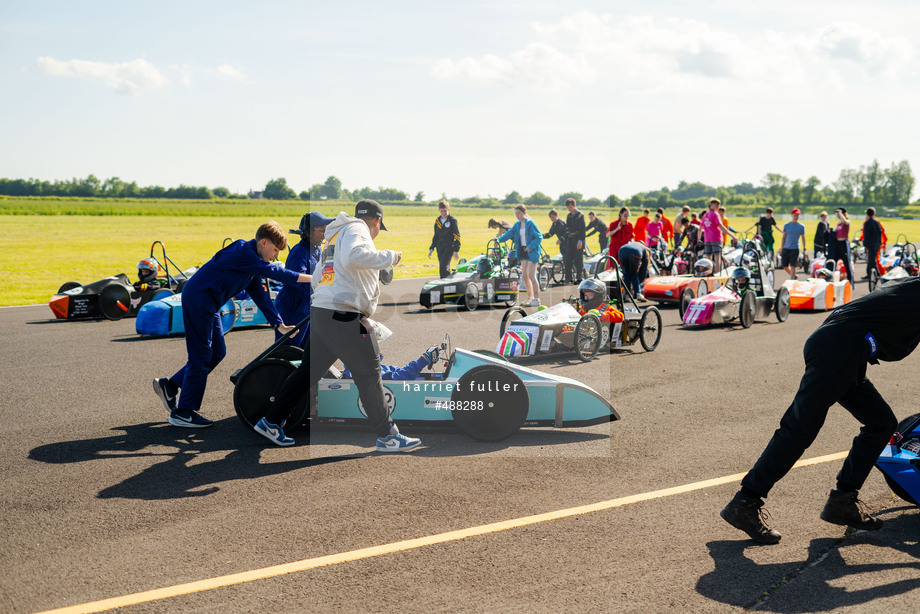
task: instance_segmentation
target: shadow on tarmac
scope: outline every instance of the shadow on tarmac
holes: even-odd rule
[[[31,460],[53,464],[65,464],[89,461],[144,457],[164,457],[163,461],[149,466],[139,473],[100,491],[96,497],[153,500],[206,496],[219,490],[218,483],[258,478],[340,461],[362,458],[367,454],[358,454],[267,463],[260,463],[261,452],[272,444],[240,428],[237,419],[233,417],[215,422],[215,427],[206,429],[189,429],[173,427],[160,421],[112,428],[124,433],[108,437],[52,443],[34,448],[28,453]],[[228,452],[217,460],[198,461],[199,455]]]
[[[714,541],[706,544],[716,568],[698,579],[696,589],[699,594],[714,601],[744,608],[786,614],[813,612],[832,612],[896,595],[905,594],[920,588],[920,580],[914,572],[920,569],[920,544],[916,540],[916,516],[903,515],[887,520],[882,532],[859,532],[845,538],[820,538],[812,541],[804,560],[758,565],[744,555],[747,548],[770,548],[745,539],[732,541]],[[848,564],[841,552],[847,546],[863,546],[871,540],[873,546],[890,549],[901,554],[881,555],[872,558],[902,559],[896,563]],[[857,582],[850,582],[848,577],[872,574],[869,588],[854,588],[853,584],[866,585],[865,576]],[[881,583],[894,576],[899,579]],[[884,532],[884,539],[877,538]],[[797,577],[807,573],[807,577]]]

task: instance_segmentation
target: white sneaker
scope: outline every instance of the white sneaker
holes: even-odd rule
[[[399,433],[398,429],[395,424],[391,426],[390,435],[384,438],[378,437],[376,441],[376,451],[385,453],[400,452],[407,452],[416,448],[421,444],[420,439],[407,437]]]
[[[532,299],[528,303],[527,302],[525,306],[540,306],[541,302],[539,298],[534,298]]]

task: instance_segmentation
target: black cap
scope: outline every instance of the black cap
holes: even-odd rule
[[[380,219],[380,229],[386,231],[387,229],[383,222],[383,217],[382,206],[374,200],[367,199],[369,200],[363,200],[356,204],[355,211],[355,217],[364,218],[368,217],[373,218],[375,217]]]

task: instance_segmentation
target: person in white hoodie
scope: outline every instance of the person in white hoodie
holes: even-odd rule
[[[354,218],[341,211],[325,232],[327,248],[313,278],[314,291],[311,311],[310,356],[310,388],[314,386],[336,360],[341,359],[349,368],[359,393],[359,397],[369,421],[377,433],[376,449],[380,452],[401,452],[413,450],[421,444],[420,440],[403,436],[388,415],[381,375],[380,353],[373,327],[368,318],[375,312],[379,296],[379,270],[396,265],[401,257],[401,252],[390,250],[377,250],[373,241],[381,230],[385,230],[382,208],[375,200],[363,200],[356,205]],[[256,430],[284,446],[287,442],[281,426],[267,423],[260,429],[261,421]]]

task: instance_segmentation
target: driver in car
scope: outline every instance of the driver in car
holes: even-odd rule
[[[602,322],[613,323],[618,323],[624,321],[624,316],[623,312],[615,308],[612,304],[607,302],[607,292],[605,283],[597,279],[592,278],[582,281],[579,287],[579,298],[577,309],[581,315],[585,315],[590,312],[595,312]]]

